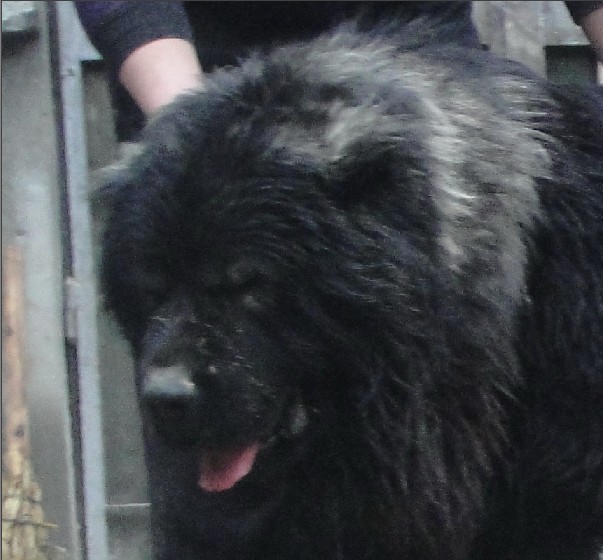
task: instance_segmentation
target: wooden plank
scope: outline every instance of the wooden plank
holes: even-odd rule
[[[9,477],[21,477],[24,473],[24,463],[30,459],[30,433],[26,402],[26,383],[23,362],[24,318],[24,283],[23,258],[20,248],[14,245],[10,245],[4,248],[2,269],[3,275],[3,297],[2,302],[3,326],[2,408],[4,419],[4,438],[3,469]]]

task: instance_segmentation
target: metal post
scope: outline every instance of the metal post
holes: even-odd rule
[[[98,349],[97,316],[97,294],[94,269],[91,217],[88,190],[88,176],[83,93],[79,43],[81,39],[76,31],[76,16],[71,2],[57,2],[53,4],[56,11],[59,49],[59,66],[65,166],[72,262],[72,278],[70,283],[72,318],[74,324],[77,355],[77,372],[79,384],[79,403],[81,439],[83,510],[85,529],[86,554],[88,560],[109,560],[106,512],[106,497]]]

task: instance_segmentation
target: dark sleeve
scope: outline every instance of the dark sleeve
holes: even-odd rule
[[[181,2],[98,1],[85,0],[74,2],[80,20],[90,40],[109,65],[112,71],[117,73],[121,65],[130,53],[144,44],[159,38],[169,37],[180,38],[192,41],[192,32],[184,9]]]
[[[581,25],[585,17],[597,9],[603,7],[603,1],[566,1],[565,4],[572,18],[576,24]]]

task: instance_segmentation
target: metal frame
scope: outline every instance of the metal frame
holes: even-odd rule
[[[71,266],[70,290],[66,294],[71,301],[66,302],[74,324],[71,333],[76,351],[76,364],[78,383],[83,506],[86,556],[88,560],[108,560],[109,556],[106,510],[105,461],[103,442],[101,397],[99,373],[97,318],[97,291],[94,268],[92,236],[92,226],[89,197],[83,90],[81,69],[82,53],[87,52],[89,57],[94,55],[87,46],[87,42],[82,35],[72,2],[56,2],[52,5],[56,15],[56,32],[58,40],[58,62],[60,82],[61,113],[64,163],[70,236]]]
[[[48,25],[49,5],[44,2],[2,2],[2,217],[3,248],[10,243],[22,256],[23,269],[24,319],[24,366],[34,474],[42,489],[45,518],[58,526],[50,534],[50,543],[64,548],[70,560],[82,560],[83,554],[78,488],[78,451],[73,438],[72,398],[65,352],[63,290],[65,246],[61,228],[63,186],[60,167],[61,151],[55,111],[56,103],[52,57],[52,33]]]

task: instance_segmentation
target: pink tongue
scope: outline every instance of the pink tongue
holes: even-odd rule
[[[227,490],[231,488],[251,471],[260,447],[260,443],[254,443],[245,447],[226,451],[203,451],[201,455],[198,485],[201,489],[210,492],[219,492]]]

